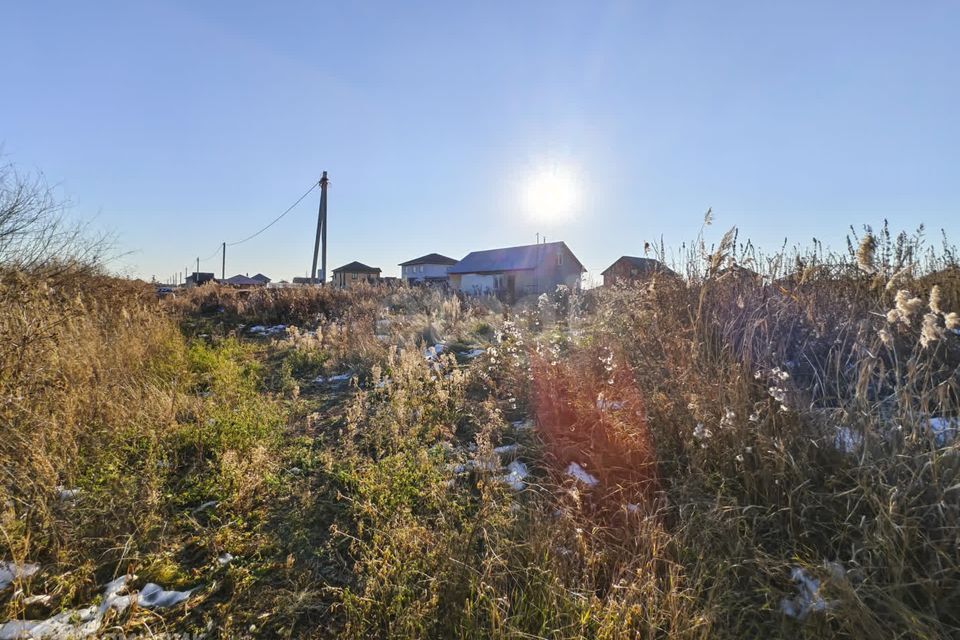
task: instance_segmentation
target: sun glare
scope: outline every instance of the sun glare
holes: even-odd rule
[[[557,165],[540,169],[534,173],[526,180],[523,190],[523,207],[530,217],[541,222],[549,222],[562,221],[573,217],[580,205],[581,191],[577,175],[571,168]]]

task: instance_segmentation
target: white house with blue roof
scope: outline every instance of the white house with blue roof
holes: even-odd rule
[[[471,252],[456,264],[450,267],[447,273],[452,287],[464,293],[474,295],[493,294],[512,301],[527,295],[537,295],[555,291],[558,285],[565,285],[572,289],[578,289],[585,268],[563,241]]]

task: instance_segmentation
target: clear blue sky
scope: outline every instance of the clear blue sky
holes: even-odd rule
[[[537,231],[566,242],[595,275],[621,254],[641,255],[643,242],[663,235],[669,246],[693,238],[708,206],[717,214],[712,238],[731,225],[764,246],[818,237],[840,247],[848,224],[879,223],[886,216],[896,228],[926,227],[960,236],[960,3],[954,1],[650,2],[162,2],[158,1],[50,2],[6,2],[0,33],[3,85],[0,103],[0,140],[7,158],[25,169],[41,169],[74,204],[73,213],[118,234],[121,248],[134,252],[115,266],[136,276],[163,278],[213,252],[219,242],[241,239],[280,213],[326,169],[330,176],[330,268],[356,259],[395,274],[401,261],[434,251],[459,258],[471,250],[533,242]],[[275,278],[306,274],[312,250],[318,196],[314,196],[258,239],[228,252],[227,274],[262,271]],[[553,221],[532,221],[522,210],[520,192],[528,176],[551,164],[574,171],[585,192],[575,218]],[[219,257],[202,266],[219,273]]]

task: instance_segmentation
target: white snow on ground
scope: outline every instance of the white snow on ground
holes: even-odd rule
[[[597,409],[601,411],[617,411],[623,408],[624,404],[622,401],[606,400],[603,393],[600,393],[597,398],[596,403]]]
[[[184,591],[164,590],[159,585],[152,583],[147,583],[136,597],[136,601],[139,606],[147,608],[165,608],[174,606],[188,599],[195,589]]]
[[[219,565],[223,566],[228,564],[234,560],[234,556],[228,552],[225,552],[218,557],[217,561]]]
[[[423,353],[425,359],[429,361],[433,361],[446,350],[446,346],[441,343],[437,343],[431,347],[427,347]]]
[[[62,486],[57,487],[58,496],[61,500],[66,501],[71,500],[75,498],[81,493],[81,489],[68,489]]]
[[[93,605],[82,608],[63,611],[45,620],[15,620],[0,624],[0,640],[40,639],[51,640],[64,640],[94,636],[100,628],[104,615],[111,609],[123,612],[134,603],[145,608],[163,608],[173,606],[187,600],[194,590],[184,591],[167,591],[152,583],[147,583],[138,594],[120,595],[135,576],[122,576],[105,585],[102,602],[99,606]]]
[[[515,455],[518,451],[519,445],[515,443],[511,444],[499,446],[493,449],[493,453],[503,456],[510,456]]]
[[[272,335],[277,335],[285,332],[287,328],[287,325],[280,324],[280,325],[269,326],[257,325],[253,326],[248,329],[248,332],[255,335],[267,336]]]
[[[859,449],[863,442],[863,438],[862,434],[848,427],[838,427],[834,442],[835,447],[840,451],[844,453],[852,453]]]
[[[571,462],[566,469],[566,474],[588,486],[595,486],[600,482],[597,478],[586,471],[577,462]]]
[[[477,357],[487,352],[485,349],[474,349],[469,351],[461,353],[462,357],[468,359],[472,359]]]
[[[928,418],[928,426],[934,436],[935,443],[939,446],[945,446],[954,440],[960,427],[960,419],[955,418],[935,417]]]
[[[529,419],[524,420],[520,420],[512,422],[511,425],[514,429],[520,430],[524,430],[531,429],[534,425],[533,419]]]
[[[509,485],[515,491],[520,491],[526,486],[525,479],[529,474],[527,466],[519,460],[515,460],[507,466],[508,473],[500,477],[501,481]]]
[[[21,579],[29,577],[33,575],[39,570],[39,566],[34,564],[29,564],[19,565],[12,562],[0,561],[0,590],[4,589],[12,583],[16,579]]]
[[[810,576],[801,568],[794,567],[790,576],[797,585],[798,595],[793,598],[785,598],[781,600],[780,609],[786,615],[803,621],[811,612],[824,611],[833,605],[829,603],[820,595],[820,581]]]
[[[335,384],[349,380],[353,377],[352,373],[349,372],[328,377],[324,376],[318,376],[313,382],[317,384]]]

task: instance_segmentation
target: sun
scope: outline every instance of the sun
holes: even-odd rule
[[[553,165],[538,169],[529,176],[523,186],[522,201],[524,210],[530,217],[539,222],[558,222],[570,219],[575,215],[581,204],[581,191],[579,177],[570,166]]]

